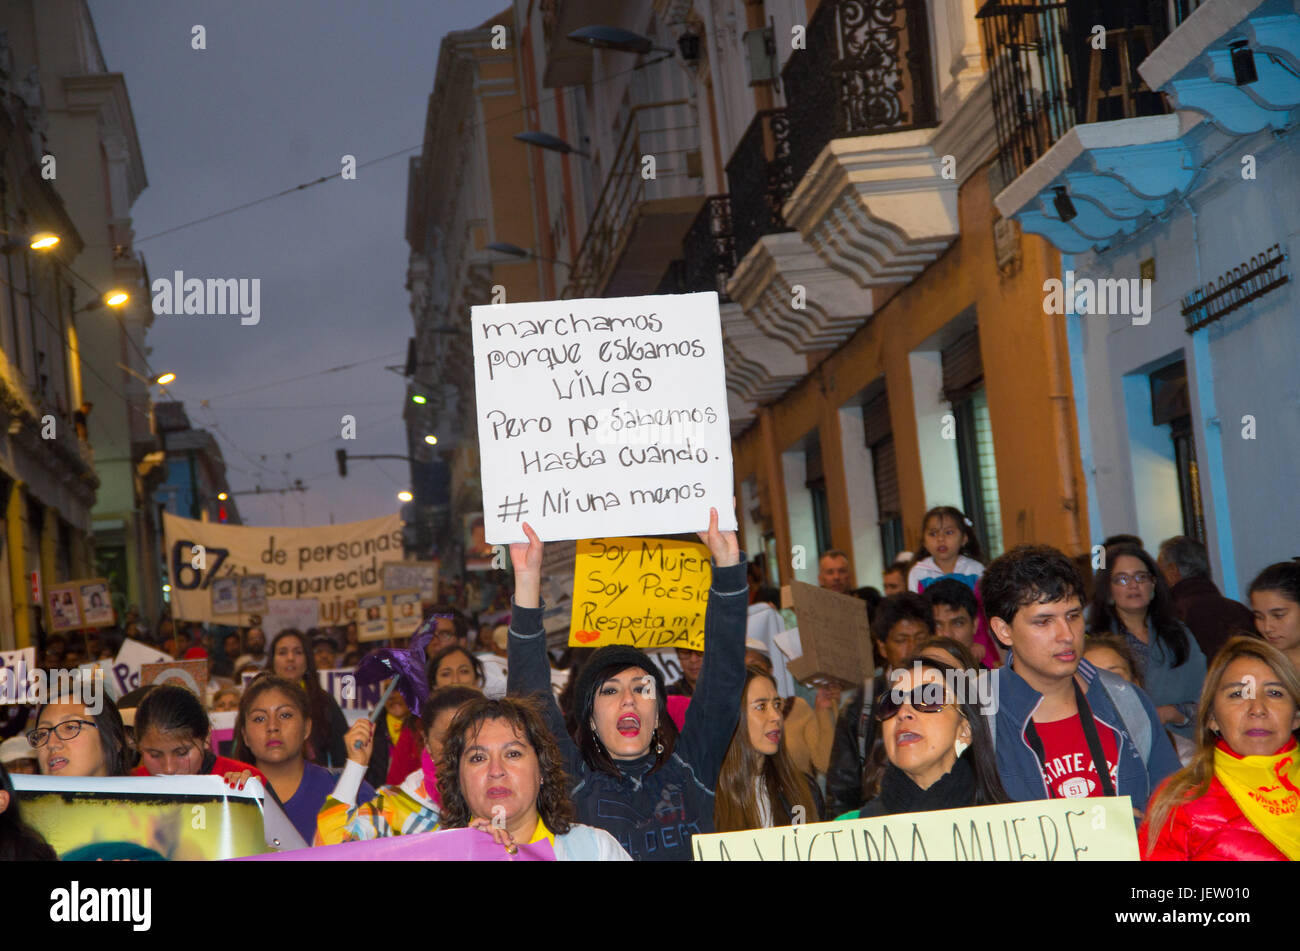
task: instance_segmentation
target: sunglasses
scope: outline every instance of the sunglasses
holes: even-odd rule
[[[874,716],[878,722],[884,722],[896,716],[904,704],[910,704],[918,713],[933,714],[940,712],[947,705],[944,684],[934,683],[927,683],[915,687],[910,692],[891,690],[877,699],[874,708]]]

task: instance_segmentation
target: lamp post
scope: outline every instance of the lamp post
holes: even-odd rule
[[[491,242],[484,247],[488,250],[522,259],[532,259],[562,265],[572,270],[573,265],[569,262],[559,259],[539,255],[532,251],[507,242]]]

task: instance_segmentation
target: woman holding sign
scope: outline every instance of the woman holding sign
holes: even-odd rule
[[[1295,734],[1300,728],[1300,677],[1284,653],[1254,637],[1238,636],[1228,641],[1213,659],[1196,714],[1198,747],[1191,764],[1171,776],[1153,795],[1139,835],[1143,859],[1175,861],[1204,860],[1300,860],[1300,753]]]
[[[438,766],[438,785],[443,805],[443,829],[474,827],[490,834],[512,855],[520,844],[550,843],[559,861],[630,861],[630,856],[606,830],[574,822],[574,809],[568,795],[563,755],[531,701],[508,697],[497,700],[480,697],[462,707],[450,725]]]
[[[343,737],[349,728],[337,701],[321,687],[314,663],[314,655],[308,639],[300,630],[288,628],[276,635],[269,651],[271,672],[277,676],[301,684],[310,702],[312,726],[309,743],[308,759],[324,767],[342,767],[346,761]]]
[[[966,686],[969,693],[974,691],[955,666],[916,654],[893,672],[891,689],[876,699],[872,711],[879,724],[876,745],[868,759],[864,787],[870,799],[862,808],[843,815],[839,819],[875,818],[888,815],[981,806],[1009,802],[997,773],[995,753],[987,719],[981,712],[978,697],[957,697],[953,687]]]
[[[576,689],[577,742],[565,730],[563,717],[552,693],[540,594],[543,544],[527,522],[522,526],[529,541],[510,546],[516,584],[508,651],[508,694],[540,694],[546,721],[563,754],[579,821],[608,830],[636,860],[691,860],[691,835],[714,832],[715,783],[737,721],[745,680],[744,660],[748,586],[735,532],[719,532],[717,509],[711,509],[709,531],[700,533],[713,557],[712,581],[705,620],[705,660],[680,736],[668,714],[662,672],[646,655],[632,646],[612,645],[598,649],[583,668]]]

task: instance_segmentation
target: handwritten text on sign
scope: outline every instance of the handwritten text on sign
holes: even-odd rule
[[[692,840],[695,861],[1056,861],[1139,860],[1139,855],[1130,796],[1117,797],[1035,801],[921,813],[694,836]]]
[[[702,544],[651,538],[597,538],[578,542],[574,573],[573,610],[570,627],[570,645],[596,647],[612,644],[628,644],[643,649],[680,646],[703,650],[704,619],[711,579],[709,550]]]
[[[493,544],[525,541],[521,522],[528,521],[545,541],[613,534],[674,533],[705,529],[711,505],[719,510],[722,530],[734,530],[732,462],[717,294],[699,294],[486,305],[471,309],[486,540]]]

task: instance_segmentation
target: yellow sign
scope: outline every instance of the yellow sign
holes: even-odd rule
[[[711,580],[711,567],[708,549],[702,544],[654,538],[593,538],[577,542],[572,612],[569,643],[573,646],[599,647],[615,643],[650,649],[680,646],[703,650],[704,620]]]
[[[695,861],[1117,861],[1138,861],[1139,855],[1131,798],[1122,797],[1046,800],[725,833],[692,836]]]

